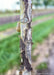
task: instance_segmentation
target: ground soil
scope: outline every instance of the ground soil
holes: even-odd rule
[[[50,71],[49,70],[50,73],[54,72],[54,66],[53,68],[54,64],[54,33],[51,33],[48,38],[44,41],[43,40],[42,44],[37,44],[37,46],[34,51],[33,54],[33,56],[39,54],[39,56],[36,60],[36,61],[32,63],[33,69],[34,69],[34,73],[38,70],[36,69],[35,69],[37,65],[38,65],[43,62],[47,62],[48,64],[48,68]],[[43,75],[44,75],[44,74],[43,73]],[[48,75],[48,74],[47,73],[47,75]],[[54,74],[53,73],[53,75],[54,75]]]

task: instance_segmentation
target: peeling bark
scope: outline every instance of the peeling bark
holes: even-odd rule
[[[20,0],[21,13],[20,20],[21,24],[20,22],[21,33],[20,46],[21,54],[22,60],[21,58],[22,61],[21,62],[23,63],[22,66],[23,64],[22,75],[31,75],[32,68],[31,63],[31,53],[32,45],[32,41],[31,28],[31,23],[32,19],[31,14],[32,13],[31,10],[32,12],[31,5],[31,0]]]

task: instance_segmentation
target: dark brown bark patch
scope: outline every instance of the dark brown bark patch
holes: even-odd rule
[[[24,65],[25,67],[28,71],[32,71],[32,69],[31,65],[25,55],[25,50],[23,53],[22,51],[22,56]]]
[[[20,46],[21,50],[24,50],[25,52],[25,44],[21,38],[20,41]]]
[[[25,49],[26,45],[25,45],[23,40],[21,38],[20,41],[20,47],[22,51],[21,54],[23,60],[23,64],[28,71],[31,71],[32,69],[31,64],[30,64],[28,59],[26,57],[25,53]],[[27,31],[27,30],[26,29],[26,31]]]
[[[31,27],[31,22],[30,22],[28,23],[27,24],[29,30]]]
[[[24,2],[28,2],[28,0],[23,0]]]
[[[28,0],[23,0],[25,9],[24,12],[25,15],[23,16],[29,20],[27,12],[28,8]]]
[[[28,29],[26,29],[25,32],[25,38],[24,40],[26,43],[27,39],[27,35]]]

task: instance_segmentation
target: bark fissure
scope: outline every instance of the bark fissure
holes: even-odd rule
[[[24,40],[20,39],[20,43],[21,47],[20,45],[21,49],[21,56],[23,60],[22,64],[23,62],[22,66],[23,64],[27,70],[30,71],[32,70],[31,64],[29,62],[28,58],[26,58],[25,51],[26,46],[23,41]]]
[[[23,71],[24,71],[23,75],[31,75],[32,68],[31,63],[31,53],[32,45],[32,41],[31,28],[31,23],[32,19],[31,14],[32,9],[31,8],[31,0],[20,0],[21,11],[20,22],[21,35],[20,44],[21,55],[22,59],[21,63],[24,63],[22,65],[24,66]]]

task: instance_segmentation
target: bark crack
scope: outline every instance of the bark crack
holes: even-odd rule
[[[23,60],[23,64],[28,71],[32,71],[32,68],[30,63],[29,62],[28,58],[26,58],[25,51],[25,46],[26,48],[25,44],[21,38],[20,40],[20,44],[21,46],[20,47],[22,51],[21,52],[21,56]]]

